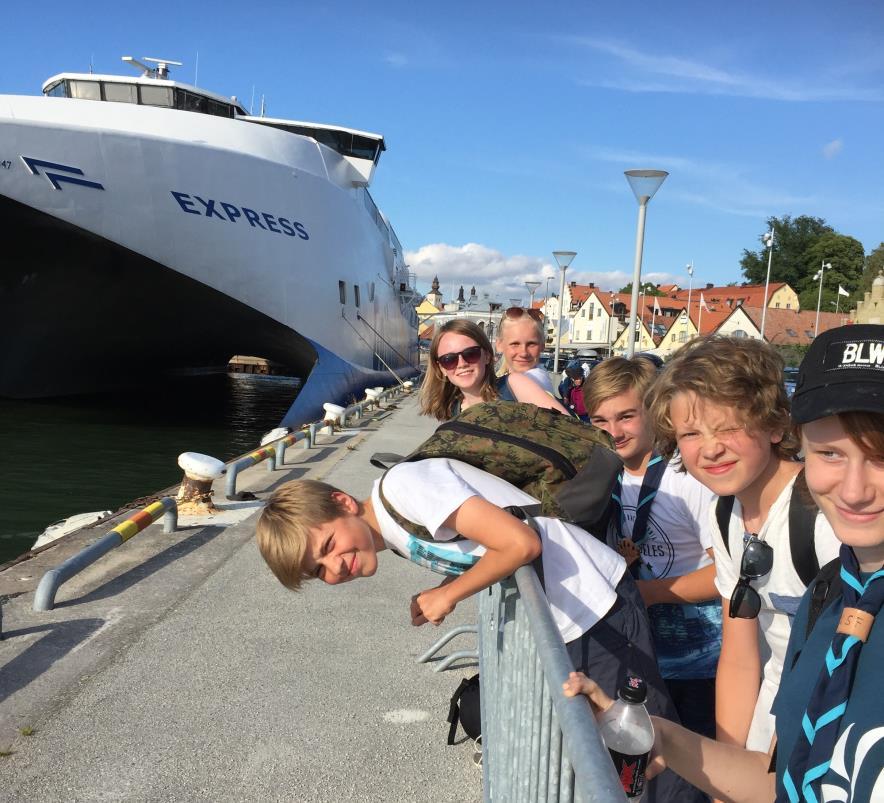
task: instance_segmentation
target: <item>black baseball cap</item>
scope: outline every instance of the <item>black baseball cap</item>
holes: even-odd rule
[[[835,414],[854,411],[884,413],[884,324],[860,324],[844,326],[823,332],[814,339],[800,366],[792,403],[792,421],[801,424]]]

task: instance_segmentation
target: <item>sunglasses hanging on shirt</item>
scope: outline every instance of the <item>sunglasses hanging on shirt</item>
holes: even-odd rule
[[[771,571],[773,564],[773,548],[754,534],[749,534],[744,540],[744,549],[741,561],[740,576],[730,600],[729,617],[733,618],[752,619],[757,618],[761,608],[761,598],[757,590],[751,586],[751,581],[759,579]]]

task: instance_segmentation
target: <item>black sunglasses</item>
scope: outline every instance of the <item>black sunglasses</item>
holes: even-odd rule
[[[444,370],[451,370],[456,368],[459,363],[459,358],[463,357],[464,362],[469,365],[477,364],[480,361],[483,354],[483,349],[479,346],[471,346],[459,352],[452,352],[437,356],[436,361]]]
[[[761,599],[756,589],[751,586],[751,580],[757,580],[770,572],[773,565],[773,548],[753,534],[745,540],[744,550],[741,561],[740,577],[731,597],[729,613],[730,618],[755,619],[761,610]]]

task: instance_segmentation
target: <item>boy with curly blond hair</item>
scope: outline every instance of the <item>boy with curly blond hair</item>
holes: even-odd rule
[[[725,533],[719,528],[714,501],[709,518],[716,569],[716,586],[722,598],[722,645],[716,678],[716,727],[718,740],[767,752],[775,728],[771,707],[778,687],[794,614],[806,587],[790,558],[789,507],[801,493],[792,494],[797,481],[803,483],[803,466],[796,458],[800,446],[791,428],[789,403],[783,381],[783,359],[767,342],[745,338],[710,336],[695,339],[678,351],[654,385],[646,402],[660,453],[671,456],[677,449],[684,469],[720,497],[734,497]],[[816,514],[813,533],[807,533],[804,549],[815,551],[819,566],[837,556],[838,542],[824,516]],[[760,541],[774,549],[772,567],[754,566],[751,558],[759,550],[745,546]]]

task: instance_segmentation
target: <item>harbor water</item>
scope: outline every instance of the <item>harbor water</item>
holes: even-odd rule
[[[169,380],[135,392],[35,401],[0,401],[0,565],[27,551],[46,526],[74,514],[102,510],[112,510],[178,482],[183,474],[177,465],[177,456],[186,450],[204,453],[226,461],[256,447],[263,434],[277,425],[297,394],[298,380],[290,378],[216,375]]]

